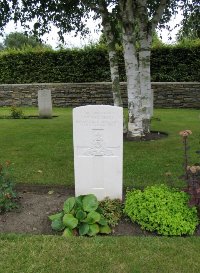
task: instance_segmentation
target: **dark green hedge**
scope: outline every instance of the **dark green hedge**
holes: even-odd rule
[[[187,82],[200,81],[200,46],[188,48],[182,47],[170,47],[155,49],[152,50],[151,61],[151,65],[152,81],[163,82],[161,81],[172,82],[183,82],[183,81]]]
[[[106,49],[102,48],[85,48],[87,49],[74,50],[66,50],[58,51],[44,50],[36,52],[34,51],[28,51],[22,52],[18,51],[4,52],[0,54],[0,83],[32,83],[36,82],[41,83],[46,82],[93,82],[110,81],[110,74],[108,56]],[[153,49],[152,52],[151,61],[152,81],[199,81],[200,54],[200,46],[191,48],[169,47]],[[119,53],[120,64],[119,62],[121,81],[126,81],[125,75],[123,58],[121,50]]]

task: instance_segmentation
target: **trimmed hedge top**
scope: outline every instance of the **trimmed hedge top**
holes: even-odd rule
[[[110,76],[110,70],[107,49],[100,47],[89,47],[91,48],[79,49],[70,49],[57,51],[49,50],[40,50],[36,51],[32,49],[21,51],[17,51],[13,50],[8,52],[4,52],[0,53],[0,83],[3,84],[30,83],[35,83],[70,82],[74,83],[83,82],[94,82],[111,81]],[[162,82],[163,81],[176,82],[191,81],[199,81],[200,75],[199,69],[200,65],[200,45],[188,48],[184,47],[167,47],[153,48],[151,56],[151,73],[152,81]],[[122,50],[118,51],[119,57],[120,81],[126,81],[123,57]]]

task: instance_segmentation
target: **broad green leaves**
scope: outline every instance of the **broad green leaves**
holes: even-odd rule
[[[65,213],[69,213],[73,208],[75,204],[75,197],[70,197],[72,198],[68,198],[64,203],[64,205],[63,209]]]
[[[62,212],[49,216],[49,219],[52,221],[57,220],[61,220],[62,216],[63,217],[64,214],[65,213]]]
[[[77,227],[78,223],[78,220],[71,214],[65,214],[63,218],[63,224],[67,227],[71,229],[75,229],[73,228]]]
[[[87,213],[82,210],[78,210],[76,214],[76,218],[81,221],[82,220],[84,220],[86,218],[87,214]]]
[[[90,236],[95,236],[98,232],[99,234],[100,229],[98,224],[93,224],[89,225],[89,230],[87,234]]]
[[[85,223],[81,223],[83,224],[80,224],[79,229],[79,235],[84,236],[82,235],[86,235],[89,231],[89,224]]]
[[[100,233],[105,234],[110,234],[111,232],[111,228],[107,225],[100,227]]]
[[[96,196],[92,195],[94,194],[88,194],[90,195],[86,195],[83,199],[82,204],[83,202],[83,209],[88,212],[95,211],[98,207],[98,202]]]
[[[56,231],[62,231],[64,228],[65,227],[62,221],[63,220],[57,219],[55,220],[53,220],[51,224],[52,229]]]
[[[78,234],[81,236],[87,235],[90,236],[94,236],[99,233],[106,234],[111,233],[111,229],[108,225],[106,220],[102,214],[102,210],[100,209],[98,201],[95,195],[91,194],[87,194],[89,195],[85,195],[77,197],[71,197],[67,199],[64,203],[62,212],[49,216],[49,218],[52,222],[51,226],[53,230],[58,231],[63,231],[63,236],[67,238]]]
[[[71,237],[73,236],[73,232],[70,228],[66,228],[63,233],[63,236],[66,237],[66,238]]]
[[[86,219],[83,221],[89,224],[93,224],[100,221],[101,216],[98,212],[92,211],[93,212],[89,212]]]

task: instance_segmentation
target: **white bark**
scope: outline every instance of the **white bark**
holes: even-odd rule
[[[133,38],[128,36],[130,35],[123,33],[123,40],[124,56],[126,72],[127,80],[128,105],[129,120],[128,121],[128,136],[131,137],[141,137],[143,134],[144,136],[142,123],[141,102],[140,81],[138,62],[135,48],[133,44],[130,40]]]
[[[134,4],[132,0],[119,0],[121,16],[122,24],[122,34],[123,42],[124,58],[126,71],[127,83],[128,105],[128,112],[129,116],[128,125],[128,137],[140,137],[144,135],[142,123],[141,99],[140,82],[139,64],[138,63],[136,48],[136,44],[134,28],[134,15],[133,13],[134,9],[133,4]]]
[[[109,49],[108,51],[109,57],[110,69],[111,75],[112,85],[113,101],[115,106],[118,106],[123,107],[123,104],[121,96],[120,85],[119,77],[118,62],[117,52],[114,50]]]
[[[137,8],[139,32],[139,41],[140,45],[139,54],[139,59],[140,81],[141,91],[142,103],[143,125],[144,134],[145,133],[146,134],[150,132],[150,119],[153,113],[153,95],[151,89],[150,63],[150,58],[151,34],[151,29],[149,28],[149,24],[147,6],[147,1],[145,0],[138,0],[137,3]]]
[[[112,84],[112,89],[114,105],[123,107],[122,98],[121,100],[120,83],[119,79],[118,60],[117,53],[115,47],[115,39],[110,20],[106,2],[103,0],[99,0],[99,9],[102,19],[102,23],[104,35],[105,35],[108,48],[109,59],[111,76]]]
[[[119,75],[118,58],[117,53],[115,47],[115,39],[114,35],[109,18],[109,15],[106,3],[104,0],[100,0],[99,3],[99,9],[102,19],[102,23],[104,35],[105,35],[108,48],[109,60],[111,76],[112,85],[113,101],[115,106],[123,107],[123,102],[121,96],[120,84]],[[127,132],[127,128],[125,118],[124,116],[123,125],[123,132],[125,133]]]
[[[141,47],[139,53],[139,60],[140,78],[141,94],[142,98],[142,102],[143,122],[143,127],[145,134],[150,132],[150,120],[153,115],[153,93],[151,89],[151,84],[150,63],[150,43],[151,37],[148,39],[143,38],[141,41]]]
[[[121,96],[120,84],[119,77],[118,60],[117,54],[116,50],[110,50],[112,49],[108,50],[109,55],[109,59],[111,75],[112,85],[113,101],[115,106],[123,107],[123,104]],[[126,124],[125,117],[123,117],[123,132],[124,134],[127,133],[127,128]]]
[[[140,38],[139,39],[140,43],[139,58],[140,76],[140,80],[142,99],[143,123],[143,128],[145,133],[150,133],[150,119],[153,114],[153,93],[151,89],[150,61],[150,57],[152,40],[152,34],[156,27],[162,16],[168,0],[161,0],[160,3],[151,20],[149,20],[147,5],[147,0],[136,0],[137,4],[137,9],[139,25],[139,34]]]

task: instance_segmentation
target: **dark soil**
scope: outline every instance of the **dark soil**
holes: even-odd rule
[[[4,214],[0,214],[0,233],[18,233],[41,234],[50,234],[48,235],[56,234],[51,228],[51,223],[48,216],[62,210],[63,204],[65,200],[69,197],[74,195],[74,190],[71,188],[62,187],[36,186],[31,186],[21,185],[17,187],[19,194],[19,199],[20,207],[10,212]],[[122,219],[118,225],[113,230],[112,235],[118,236],[119,235],[144,236],[158,236],[154,233],[144,231],[136,224],[131,223],[128,219]],[[200,235],[200,228],[198,228],[195,235]]]
[[[125,134],[124,136],[124,140],[127,141],[153,141],[158,140],[164,138],[168,136],[168,134],[164,132],[152,131],[151,132],[141,137],[130,137]]]

